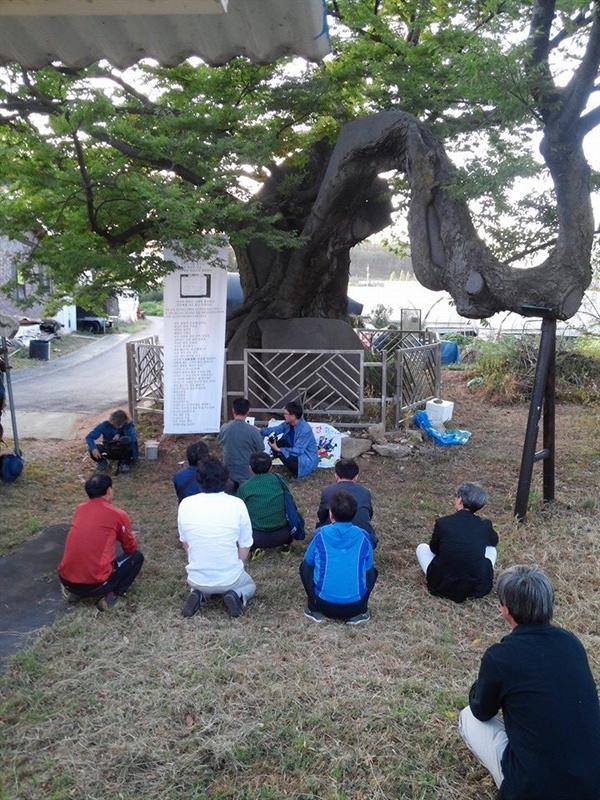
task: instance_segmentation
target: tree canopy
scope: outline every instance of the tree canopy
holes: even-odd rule
[[[159,256],[163,245],[178,242],[187,254],[207,254],[213,233],[226,233],[236,251],[246,302],[230,325],[230,337],[256,343],[256,322],[264,317],[320,316],[344,318],[351,246],[388,225],[394,213],[409,214],[410,248],[416,275],[428,288],[449,290],[466,316],[487,316],[501,309],[522,311],[524,306],[546,307],[562,318],[574,313],[591,278],[590,256],[594,232],[590,195],[595,180],[584,155],[583,141],[600,121],[600,106],[595,105],[600,57],[599,3],[551,0],[459,2],[431,0],[329,0],[333,55],[318,65],[286,59],[269,66],[251,64],[240,58],[214,69],[192,61],[171,69],[144,62],[124,73],[103,62],[78,73],[57,64],[32,73],[16,67],[3,69],[0,97],[1,170],[0,233],[33,243],[21,269],[47,294],[49,272],[56,301],[72,295],[89,308],[122,285],[145,289],[170,268]],[[526,177],[532,190],[515,198],[514,181]],[[513,269],[525,259],[541,259],[531,270]]]

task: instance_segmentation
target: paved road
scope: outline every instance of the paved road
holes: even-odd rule
[[[19,439],[38,438],[74,438],[77,421],[84,417],[98,414],[127,404],[126,342],[152,335],[162,336],[162,318],[151,318],[151,325],[144,331],[133,335],[113,334],[100,337],[88,346],[59,360],[14,372],[12,378],[14,401]],[[0,672],[7,666],[6,658],[31,642],[41,627],[52,624],[58,608],[62,607],[61,592],[56,570],[63,548],[68,525],[52,525],[32,539],[20,545],[10,554],[0,559],[0,583],[4,588],[0,601]],[[10,412],[3,415],[6,439],[12,440]]]
[[[71,438],[73,428],[79,416],[99,414],[106,410],[127,405],[128,399],[126,357],[126,342],[157,334],[162,341],[163,319],[152,317],[148,328],[135,334],[113,334],[102,336],[80,350],[63,358],[12,373],[13,398],[16,413],[19,438]],[[12,438],[10,412],[2,415],[6,436]]]

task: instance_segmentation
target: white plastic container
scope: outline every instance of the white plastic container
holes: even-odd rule
[[[425,410],[432,424],[437,424],[445,422],[452,419],[454,403],[451,401],[446,401],[435,397],[434,399],[427,401]]]
[[[158,460],[158,452],[159,442],[155,440],[149,440],[145,442],[145,455],[147,460]]]

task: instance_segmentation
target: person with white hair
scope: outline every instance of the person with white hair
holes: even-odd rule
[[[422,543],[417,547],[416,554],[420,565],[426,575],[427,586],[431,594],[449,599],[461,603],[469,597],[480,598],[492,591],[498,536],[489,520],[478,516],[476,512],[484,506],[487,500],[486,492],[479,484],[464,482],[457,488],[454,500],[454,514],[437,518],[429,545]]]

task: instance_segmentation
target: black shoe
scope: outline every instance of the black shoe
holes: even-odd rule
[[[109,592],[108,594],[100,598],[96,603],[96,608],[101,612],[105,612],[111,609],[117,603],[118,597],[115,592]]]
[[[230,590],[223,595],[223,600],[231,617],[237,617],[242,616],[245,612],[242,597],[233,590]]]
[[[183,617],[188,618],[193,616],[201,607],[207,603],[206,597],[197,589],[193,589],[190,593],[181,613]]]

